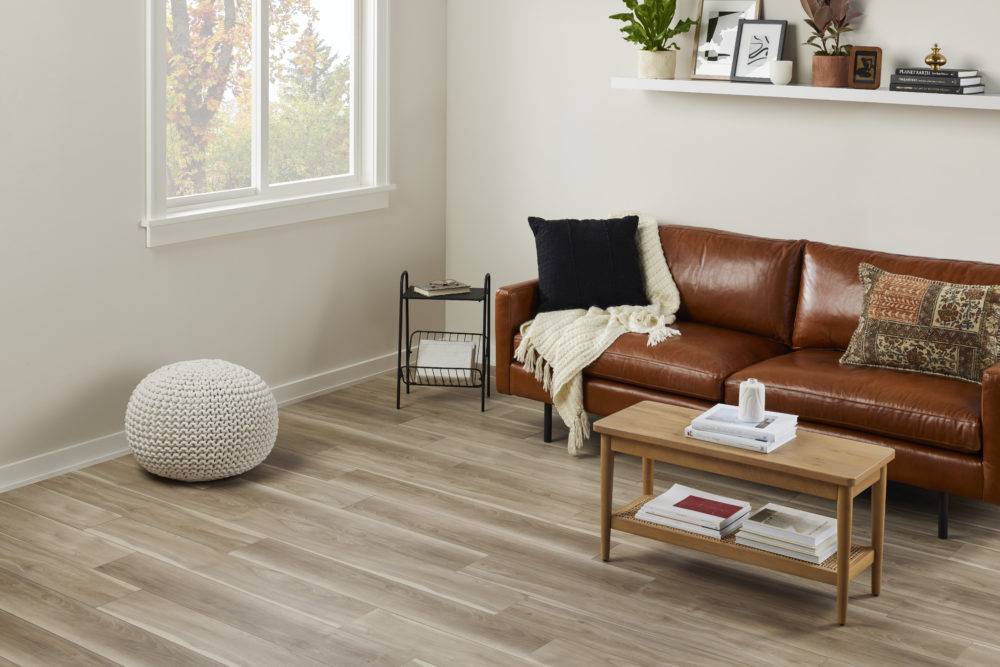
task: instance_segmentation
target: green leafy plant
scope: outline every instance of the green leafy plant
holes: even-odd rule
[[[863,16],[862,12],[853,6],[853,0],[801,0],[802,6],[808,17],[805,21],[814,32],[804,45],[813,47],[817,56],[848,56],[852,45],[841,43],[842,36],[854,30],[853,23]]]
[[[677,0],[623,0],[629,11],[612,15],[609,18],[626,23],[621,29],[626,41],[638,44],[644,51],[664,51],[679,50],[679,46],[671,40],[678,35],[686,33],[698,23],[694,20],[688,19],[679,20],[672,28],[676,11]]]

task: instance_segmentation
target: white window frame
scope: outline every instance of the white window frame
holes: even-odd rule
[[[352,61],[353,94],[351,175],[326,177],[273,185],[267,182],[268,136],[267,110],[269,75],[269,59],[260,55],[268,53],[268,0],[252,0],[254,24],[252,85],[254,110],[251,187],[236,190],[171,198],[167,198],[166,133],[166,0],[147,0],[147,142],[146,209],[141,225],[145,229],[147,248],[387,208],[392,187],[389,176],[389,0],[355,0],[356,23],[355,46]]]

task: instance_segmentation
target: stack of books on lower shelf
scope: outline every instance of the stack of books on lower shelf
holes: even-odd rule
[[[960,95],[981,94],[985,93],[985,85],[979,71],[972,69],[965,70],[951,69],[944,69],[934,70],[930,68],[898,68],[891,78],[890,89],[894,91],[916,92]]]
[[[757,422],[741,421],[739,417],[739,407],[719,404],[695,418],[685,430],[685,436],[717,444],[730,446],[765,453],[770,453],[795,438],[797,431],[797,416],[774,412],[765,412],[763,418]]]
[[[815,564],[821,564],[837,553],[837,527],[835,519],[771,503],[746,518],[736,536],[736,543],[746,546]]]
[[[705,492],[675,483],[668,491],[643,505],[635,515],[637,519],[680,530],[718,539],[728,536],[736,532],[750,511],[750,506],[747,502]]]

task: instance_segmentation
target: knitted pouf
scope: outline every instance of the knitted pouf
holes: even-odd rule
[[[125,430],[132,453],[144,469],[158,476],[190,482],[222,479],[246,472],[261,463],[269,454],[276,440],[278,424],[277,405],[272,393],[263,380],[250,370],[222,360],[199,360],[171,364],[155,371],[142,380],[131,396],[126,413]]]

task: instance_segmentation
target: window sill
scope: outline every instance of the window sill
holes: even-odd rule
[[[144,220],[141,225],[146,231],[146,246],[150,248],[312,221],[388,208],[390,192],[396,189],[394,185],[364,187],[332,193],[226,205],[192,211],[170,213],[162,217]]]

